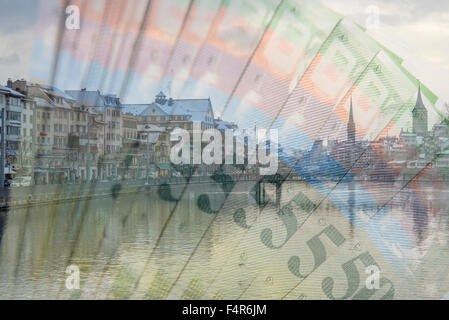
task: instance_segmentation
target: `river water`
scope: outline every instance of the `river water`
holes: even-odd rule
[[[244,182],[232,187],[213,183],[171,187],[168,191],[154,188],[147,192],[124,193],[98,199],[71,201],[11,210],[0,213],[0,299],[208,299],[231,298],[277,299],[380,298],[392,299],[409,298],[415,299],[444,298],[449,290],[449,240],[448,188],[444,185],[413,184],[406,187],[372,182],[329,185],[331,189],[296,181],[285,182],[278,194],[274,186],[266,185],[266,200],[281,195],[280,206],[285,209],[299,191],[317,205],[312,209],[304,207],[280,215],[277,201],[270,201],[263,206],[256,203],[253,182]],[[376,281],[366,269],[373,265],[379,266],[380,278],[374,290],[363,291]],[[329,197],[323,197],[327,190],[332,190]],[[79,288],[75,285],[79,273]]]

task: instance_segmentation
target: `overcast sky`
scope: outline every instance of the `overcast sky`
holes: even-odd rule
[[[29,66],[30,58],[33,46],[33,29],[38,9],[38,1],[30,0],[0,0],[0,84],[4,85],[8,77],[15,78],[26,78],[29,73]]]
[[[445,0],[328,0],[321,0],[325,5],[364,26],[373,20],[369,19],[373,12],[372,7],[376,7],[379,12],[379,23],[377,28],[369,28],[368,33],[398,55],[404,59],[403,65],[441,98],[438,104],[449,100],[449,1]]]
[[[321,0],[325,5],[362,25],[366,26],[367,18],[374,16],[366,10],[375,7],[379,12],[379,23],[376,28],[369,29],[368,33],[404,59],[404,65],[417,77],[440,97],[440,102],[449,100],[449,1],[445,0],[344,0]],[[34,35],[34,23],[38,10],[38,1],[30,0],[0,0],[0,83],[5,84],[8,77],[19,78],[28,78]]]

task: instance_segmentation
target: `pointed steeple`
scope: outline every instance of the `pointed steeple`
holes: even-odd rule
[[[428,113],[422,99],[420,83],[419,86],[416,103],[412,111],[413,131],[415,133],[418,135],[422,136],[426,136],[427,135],[428,125],[427,121],[428,117]]]
[[[348,123],[353,125],[354,124],[353,113],[353,108],[352,97],[351,95],[350,102],[350,111]]]
[[[421,111],[427,111],[425,107],[423,102],[421,93],[420,84],[419,85],[419,86],[417,98],[414,109]]]
[[[350,102],[350,109],[348,122],[347,127],[347,140],[352,143],[356,142],[355,141],[355,124],[353,116],[353,110],[352,97],[351,95]]]

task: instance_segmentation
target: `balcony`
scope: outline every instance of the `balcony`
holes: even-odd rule
[[[7,134],[6,136],[6,140],[9,141],[21,141],[21,135],[19,134],[20,135],[11,134]]]

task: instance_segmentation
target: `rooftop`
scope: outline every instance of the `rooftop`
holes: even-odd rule
[[[419,87],[417,98],[417,100],[414,107],[413,111],[427,111],[427,110],[423,102],[421,92],[421,88]]]
[[[25,97],[24,95],[6,86],[4,86],[0,85],[0,92],[7,93],[5,94],[11,95],[17,97]]]
[[[79,90],[66,90],[65,92],[74,99],[84,103],[90,106],[97,107],[95,108],[101,109],[107,107],[120,107],[120,102],[119,98],[114,95],[108,94],[101,94],[100,91],[88,91],[84,89]]]
[[[213,111],[210,99],[167,99],[161,91],[156,97],[155,102],[148,104],[123,104],[122,107],[123,112],[144,117],[152,115],[180,115],[189,116],[191,121],[211,123],[214,121]]]

